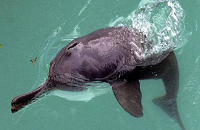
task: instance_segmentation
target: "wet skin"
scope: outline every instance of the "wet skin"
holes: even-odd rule
[[[176,58],[173,52],[164,52],[158,55],[147,58],[144,56],[145,48],[144,44],[151,44],[142,33],[134,29],[130,29],[123,27],[116,28],[109,28],[98,30],[86,36],[78,38],[74,40],[60,51],[50,64],[49,74],[45,83],[37,89],[21,96],[14,98],[11,104],[11,111],[14,113],[30,103],[54,90],[73,91],[84,91],[88,86],[84,83],[96,82],[96,81],[109,83],[112,87],[115,97],[126,112],[135,117],[139,117],[143,116],[143,110],[141,102],[142,95],[140,89],[140,84],[139,80],[154,79],[160,79],[163,81],[166,92],[164,96],[153,100],[153,102],[166,112],[170,117],[174,118],[183,130],[185,129],[180,119],[176,101],[179,84],[179,72]]]

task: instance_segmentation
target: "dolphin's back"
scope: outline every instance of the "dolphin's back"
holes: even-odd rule
[[[52,62],[50,69],[50,75],[68,74],[72,75],[77,78],[81,78],[89,80],[102,80],[111,77],[115,77],[121,74],[125,71],[130,71],[134,69],[143,59],[144,49],[141,43],[142,34],[137,32],[136,30],[130,30],[129,28],[121,27],[116,28],[111,28],[101,29],[94,32],[83,37],[74,40],[68,45],[63,49],[58,54]]]

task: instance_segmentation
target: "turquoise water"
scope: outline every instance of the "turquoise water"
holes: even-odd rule
[[[34,129],[45,130],[57,129],[60,130],[103,130],[156,130],[180,130],[179,126],[159,108],[153,104],[151,100],[164,94],[165,93],[163,85],[160,80],[155,80],[141,81],[141,90],[143,95],[142,100],[145,115],[141,118],[135,118],[126,113],[117,102],[110,88],[106,89],[106,92],[102,96],[97,96],[88,102],[69,101],[63,98],[55,96],[48,96],[24,109],[15,114],[11,114],[10,107],[11,101],[14,97],[27,92],[35,88],[41,84],[46,79],[48,64],[55,55],[58,50],[69,43],[70,38],[85,35],[95,30],[109,26],[111,22],[121,16],[125,17],[138,8],[140,0],[103,0],[99,1],[89,0],[81,0],[55,1],[51,0],[35,1],[23,1],[2,0],[0,3],[0,42],[3,46],[0,50],[0,92],[1,96],[0,100],[1,104],[0,111],[0,129],[5,130],[36,130]],[[178,96],[178,105],[181,118],[187,130],[199,130],[200,114],[199,110],[200,106],[200,76],[200,67],[199,38],[200,34],[199,30],[200,20],[200,0],[189,1],[183,0],[180,2],[185,14],[185,20],[184,24],[187,32],[191,34],[188,39],[188,42],[181,48],[175,51],[178,60],[180,72],[180,86]],[[30,60],[36,57],[38,58],[34,67]],[[57,40],[64,35],[63,41]]]

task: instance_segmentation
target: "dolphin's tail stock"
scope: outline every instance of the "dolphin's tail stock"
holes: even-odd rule
[[[157,105],[159,107],[164,111],[172,118],[178,123],[182,130],[186,130],[183,124],[179,115],[177,103],[177,96],[179,85],[179,72],[178,63],[175,55],[174,52],[170,52],[170,54],[161,62],[155,65],[146,67],[147,68],[137,68],[136,73],[138,77],[139,75],[139,80],[144,79],[162,79],[166,91],[166,95],[153,99],[153,103]]]
[[[178,64],[175,56],[174,53],[171,53],[162,64],[164,68],[163,67],[164,72],[162,77],[161,77],[165,87],[166,93],[166,95],[155,99],[153,99],[153,103],[154,103],[158,106],[163,110],[172,118],[178,123],[182,130],[186,130],[182,122],[178,111],[177,102],[177,96],[179,85],[179,73]]]
[[[47,83],[45,83],[38,88],[26,94],[22,95],[19,96],[14,98],[11,103],[11,112],[14,113],[18,111],[28,105],[35,101],[39,98],[45,95],[45,94],[49,94],[47,93],[51,90],[50,87],[48,87]]]

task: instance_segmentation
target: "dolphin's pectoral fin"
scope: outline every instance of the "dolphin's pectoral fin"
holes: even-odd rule
[[[131,115],[135,117],[139,117],[143,116],[143,110],[141,102],[142,95],[140,89],[140,85],[139,81],[133,81],[129,82],[125,81],[119,81],[111,84],[114,94],[116,98],[119,103],[123,108],[123,109]]]

